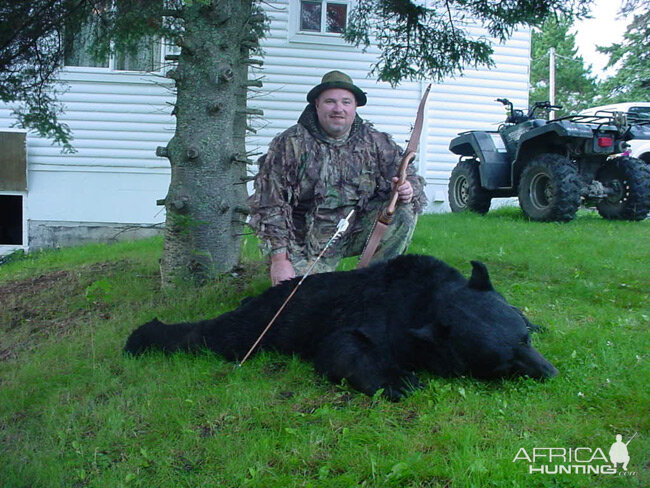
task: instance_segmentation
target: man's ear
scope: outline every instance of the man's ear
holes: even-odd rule
[[[490,280],[489,275],[487,268],[483,262],[477,261],[471,261],[473,268],[471,277],[469,281],[468,286],[473,289],[480,291],[493,291],[494,289],[492,285]]]

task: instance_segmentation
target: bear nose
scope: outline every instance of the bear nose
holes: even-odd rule
[[[515,361],[515,369],[517,373],[537,379],[549,379],[558,375],[558,370],[538,352],[535,348],[529,346],[522,350],[518,351]]]
[[[559,374],[558,370],[548,361],[544,360],[544,362],[539,365],[539,372],[537,376],[530,376],[541,380],[553,378]]]

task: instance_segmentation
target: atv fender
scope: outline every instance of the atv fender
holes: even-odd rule
[[[519,176],[528,162],[537,155],[541,153],[549,153],[566,154],[567,150],[567,143],[570,141],[593,141],[594,137],[594,133],[592,129],[583,124],[579,124],[568,121],[563,121],[542,125],[529,130],[521,135],[518,141],[518,145],[512,170],[512,180],[518,185]]]
[[[589,140],[593,139],[594,133],[591,128],[584,125],[567,121],[560,123],[552,123],[533,128],[522,134],[519,140],[519,149],[518,154],[529,141],[534,140],[546,139],[556,141],[563,139],[582,139]]]
[[[498,132],[474,131],[470,131],[461,134],[452,140],[449,147],[450,151],[461,156],[474,156],[480,161],[479,168],[480,181],[483,188],[488,190],[507,189],[512,187],[510,163],[505,146]]]

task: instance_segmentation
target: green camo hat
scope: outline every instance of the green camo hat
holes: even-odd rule
[[[340,71],[332,71],[325,74],[322,79],[320,84],[311,89],[307,96],[307,101],[313,104],[318,96],[327,89],[338,88],[346,89],[354,94],[358,106],[364,106],[367,101],[366,95],[361,89],[354,85],[352,79],[346,74]]]

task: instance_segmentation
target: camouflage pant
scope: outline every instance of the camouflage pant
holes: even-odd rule
[[[361,255],[379,213],[386,202],[374,202],[370,201],[364,213],[344,234],[340,239],[333,243],[325,254],[317,263],[311,273],[318,273],[334,271],[342,258]],[[404,253],[410,243],[417,221],[417,216],[411,204],[398,204],[392,223],[388,226],[370,263],[391,259]],[[295,251],[289,256],[297,275],[303,275],[315,259],[309,259],[299,251]]]

